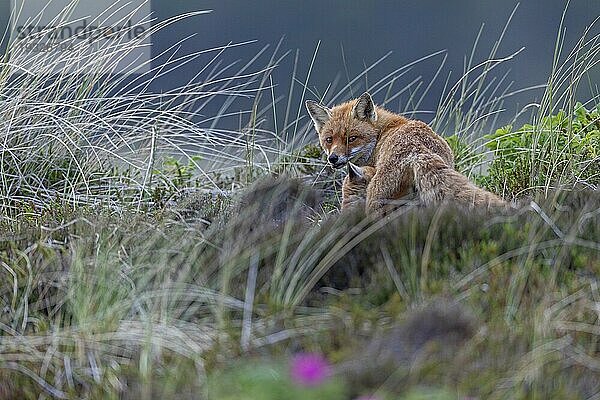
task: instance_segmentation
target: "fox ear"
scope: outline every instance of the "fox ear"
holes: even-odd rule
[[[350,162],[348,164],[348,172],[350,180],[355,180],[364,178],[364,171],[359,167]]]
[[[375,110],[375,106],[373,101],[369,93],[365,91],[358,99],[352,111],[353,117],[362,120],[367,120],[373,122],[377,121],[377,114]]]
[[[328,108],[319,104],[315,101],[307,100],[305,104],[309,114],[314,123],[317,132],[320,132],[321,129],[325,124],[331,117],[331,110]]]

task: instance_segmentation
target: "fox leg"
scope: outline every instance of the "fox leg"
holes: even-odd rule
[[[341,210],[344,210],[358,208],[362,207],[364,210],[365,204],[365,198],[357,195],[352,195],[347,197],[343,198],[341,205]]]
[[[402,162],[389,165],[379,165],[376,167],[377,171],[373,177],[367,188],[366,203],[366,214],[373,214],[385,211],[385,206],[395,199],[399,199],[409,193],[413,184],[413,173],[408,162]]]

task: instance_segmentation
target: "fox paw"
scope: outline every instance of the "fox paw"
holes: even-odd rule
[[[366,202],[366,208],[365,210],[367,215],[380,215],[384,214],[386,210],[386,206],[387,202],[383,200],[370,200]]]

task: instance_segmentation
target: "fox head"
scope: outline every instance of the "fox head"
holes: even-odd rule
[[[350,162],[362,167],[368,163],[377,142],[378,130],[376,126],[377,118],[376,107],[369,93],[365,93],[358,98],[330,109],[311,100],[306,102],[306,107],[318,133],[321,146],[326,152],[329,163],[335,168],[341,168]]]

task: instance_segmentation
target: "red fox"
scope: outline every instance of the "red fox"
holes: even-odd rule
[[[414,187],[418,203],[425,206],[447,202],[468,206],[489,207],[505,207],[509,205],[498,196],[476,186],[465,176],[447,166],[440,156],[433,154],[421,154],[410,158],[410,169],[413,176]],[[342,209],[353,208],[360,205],[366,197],[366,189],[375,173],[375,169],[371,167],[359,167],[349,164],[349,172],[344,180],[342,190]]]
[[[359,98],[334,107],[330,109],[313,101],[306,101],[306,107],[318,133],[321,145],[327,154],[329,163],[335,168],[340,168],[351,162],[359,166],[375,167],[375,172],[366,190],[366,212],[371,213],[378,212],[388,200],[400,198],[406,195],[413,186],[413,174],[409,164],[410,158],[420,154],[438,155],[447,167],[453,167],[453,154],[445,140],[437,134],[424,122],[409,119],[376,106],[368,93],[364,93]]]

